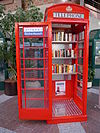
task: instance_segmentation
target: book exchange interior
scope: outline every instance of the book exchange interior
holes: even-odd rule
[[[83,86],[83,66],[84,60],[83,62],[84,56],[84,48],[85,28],[85,24],[73,24],[75,23],[69,24],[57,23],[53,23],[52,26],[52,99],[53,97],[52,106],[52,117],[59,117],[63,116],[68,117],[75,116],[81,116],[83,113],[83,91],[84,93]]]

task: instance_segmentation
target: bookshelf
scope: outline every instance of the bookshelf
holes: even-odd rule
[[[62,32],[62,28],[58,27],[58,29],[53,26],[52,39],[52,76],[63,75],[61,76],[68,75],[75,75],[76,73],[76,66],[75,61],[72,61],[76,59],[77,59],[76,50],[75,51],[75,46],[72,45],[77,45],[77,39],[75,34],[69,33],[68,33],[65,31],[63,30]],[[66,30],[66,26],[65,24],[65,28]],[[64,27],[63,28],[64,30]],[[53,79],[54,81],[54,78]]]

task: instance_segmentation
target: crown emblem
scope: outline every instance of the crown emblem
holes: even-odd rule
[[[71,6],[67,6],[66,9],[66,11],[71,12],[69,11],[73,11],[72,10]]]

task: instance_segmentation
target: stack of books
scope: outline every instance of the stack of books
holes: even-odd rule
[[[74,58],[75,57],[75,53],[74,50],[70,49],[65,50],[67,49],[61,49],[59,50],[53,50],[52,52],[52,56],[53,58],[58,57],[70,57]]]
[[[63,31],[59,31],[57,32],[53,32],[52,35],[53,38],[51,39],[54,41],[76,41],[77,40],[76,35],[77,34],[67,33]]]
[[[59,73],[57,74],[61,73],[65,73],[63,74],[68,73],[75,73],[76,71],[76,64],[71,65],[65,64],[52,64],[52,73]]]

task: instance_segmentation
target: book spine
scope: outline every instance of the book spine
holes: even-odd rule
[[[76,64],[74,64],[73,67],[73,72],[76,72]]]
[[[61,56],[61,48],[60,50],[60,58]]]
[[[70,57],[70,52],[71,51],[67,50],[67,57]]]
[[[58,49],[57,53],[57,57],[60,57],[60,51]]]
[[[65,41],[68,41],[68,35],[69,34],[65,33]]]
[[[69,33],[69,41],[72,41],[72,35],[73,34]]]
[[[61,65],[59,65],[59,73],[61,73]]]
[[[76,41],[76,36],[77,35],[73,34],[73,41]]]
[[[73,59],[74,55],[74,50],[71,50],[71,56]]]
[[[62,63],[61,68],[62,73],[64,73],[64,65]]]
[[[67,65],[67,73],[69,73],[69,65]]]
[[[55,63],[55,68],[54,66],[55,70],[54,73],[57,73],[57,67]]]
[[[56,65],[57,69],[57,73],[59,73],[59,65],[58,64]]]
[[[66,73],[66,64],[64,64],[64,73]]]
[[[60,32],[58,32],[58,41],[60,41]]]
[[[63,57],[65,57],[65,49],[63,49]]]
[[[56,41],[58,41],[58,32],[56,32]]]
[[[57,57],[57,50],[55,50],[55,57]]]
[[[53,41],[56,41],[56,34],[57,33],[53,32]]]
[[[52,32],[52,41],[54,41],[54,32]]]
[[[61,41],[64,41],[64,32],[61,32]]]

